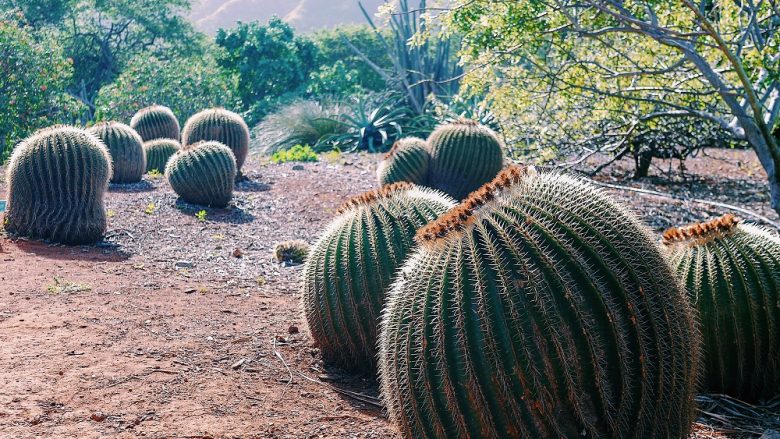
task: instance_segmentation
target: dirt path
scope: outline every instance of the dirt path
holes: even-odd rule
[[[180,203],[162,179],[149,179],[137,185],[112,188],[108,196],[109,228],[106,241],[96,246],[66,247],[0,237],[4,252],[0,253],[0,438],[70,437],[285,438],[333,437],[360,438],[393,438],[393,431],[378,408],[345,396],[332,387],[377,396],[373,381],[325,369],[310,339],[299,309],[298,282],[301,266],[280,266],[270,255],[276,241],[295,238],[313,242],[344,198],[374,187],[374,157],[350,155],[331,163],[304,164],[302,170],[293,170],[292,164],[262,166],[252,159],[248,174],[252,182],[242,184],[231,210],[206,210],[205,222],[194,216],[201,209]],[[717,187],[709,180],[668,184],[651,180],[631,184],[677,191],[714,191],[713,196],[739,203],[767,214],[760,173],[736,173],[722,162],[705,159],[694,172],[711,172],[713,163],[726,167],[719,171]],[[657,230],[680,220],[698,219],[716,213],[705,207],[616,192],[617,196],[632,204]],[[756,161],[745,153],[736,158],[751,170]],[[604,178],[607,182],[625,172],[618,166]],[[5,183],[0,181],[0,200],[5,198]]]

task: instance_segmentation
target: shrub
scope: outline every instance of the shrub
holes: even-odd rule
[[[146,170],[146,155],[144,151],[142,139],[137,132],[127,125],[116,122],[104,122],[91,127],[88,131],[98,137],[107,146],[111,158],[113,173],[110,182],[115,183],[132,183],[140,181]]]
[[[312,336],[320,348],[324,359],[343,367],[368,372],[375,366],[377,325],[385,300],[385,291],[396,271],[412,248],[415,231],[454,205],[452,200],[438,192],[404,183],[400,183],[355,197],[342,206],[337,217],[333,220],[310,250],[303,274],[303,305]]]
[[[631,214],[602,191],[577,178],[515,167],[508,169],[465,202],[416,233],[420,248],[408,258],[391,287],[381,325],[379,364],[382,392],[388,412],[404,437],[425,438],[475,437],[640,437],[687,438],[694,418],[699,341],[693,312],[650,232]]]
[[[377,169],[377,173],[379,184],[382,185],[404,181],[421,185],[428,185],[428,171],[430,158],[427,147],[427,143],[423,140],[418,138],[405,138],[396,142],[393,147],[379,164]]]
[[[165,172],[166,178],[173,189],[184,201],[195,204],[212,207],[223,208],[227,206],[231,199],[237,170],[235,158],[229,147],[215,141],[210,141],[188,146],[180,150],[171,157],[167,164]]]
[[[8,202],[5,228],[9,232],[34,238],[40,238],[66,244],[79,244],[90,243],[101,239],[106,229],[106,219],[103,199],[112,173],[110,156],[107,149],[97,137],[81,129],[65,126],[58,126],[40,130],[20,143],[12,155],[7,172],[8,192]]]
[[[180,126],[178,120],[170,108],[159,105],[153,105],[139,110],[131,119],[130,126],[138,132],[144,142],[160,139],[172,139],[178,141],[180,137]]]
[[[705,363],[703,381],[707,392],[723,393],[751,402],[775,396],[780,390],[780,238],[759,227],[744,223],[729,214],[712,221],[681,228],[673,228],[665,232],[663,241],[670,256],[670,262],[687,288],[689,297],[699,312],[704,343]]]
[[[274,153],[271,157],[271,161],[276,164],[290,162],[316,162],[318,159],[317,155],[310,146],[306,145],[305,146],[297,145],[287,150],[281,150]]]
[[[235,156],[237,171],[239,176],[248,153],[249,141],[249,129],[240,115],[224,109],[217,108],[202,111],[189,118],[182,131],[182,145],[187,146],[203,141],[215,141],[228,146]]]
[[[283,107],[276,112],[267,116],[254,130],[256,135],[254,143],[264,154],[272,154],[277,151],[287,149],[297,145],[317,145],[324,138],[346,132],[346,127],[337,119],[340,113],[338,107],[329,107],[313,101],[298,101]]]

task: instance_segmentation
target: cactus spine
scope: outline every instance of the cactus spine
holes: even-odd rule
[[[420,185],[427,185],[429,161],[429,155],[426,142],[418,138],[406,138],[397,141],[378,166],[377,173],[379,184],[383,185],[400,182],[407,182]]]
[[[172,155],[176,153],[180,148],[180,144],[176,140],[168,139],[159,139],[144,143],[143,147],[146,155],[146,173],[156,169],[159,172],[164,172],[168,161]]]
[[[180,126],[178,120],[170,108],[159,105],[155,105],[145,108],[137,112],[131,120],[130,126],[137,131],[145,143],[146,142],[163,138],[178,140],[180,139]]]
[[[8,193],[8,209],[6,213],[6,230],[12,233],[68,244],[80,244],[91,243],[101,239],[106,229],[106,218],[104,208],[104,195],[112,173],[110,156],[104,144],[94,135],[78,128],[66,126],[57,126],[38,131],[18,145],[11,157],[7,171]]]
[[[165,171],[166,178],[173,189],[183,200],[193,204],[221,208],[226,207],[231,200],[236,172],[236,165],[234,156],[228,147],[218,142],[202,142],[180,150],[171,157],[167,164]]]
[[[143,147],[143,142],[139,134],[129,126],[118,122],[107,122],[98,124],[88,130],[99,138],[108,148],[112,163],[113,175],[111,179],[111,183],[132,183],[140,181],[146,169],[146,157]]]
[[[492,180],[501,170],[503,166],[503,144],[495,133],[490,129],[471,120],[462,119],[453,123],[441,126],[432,133],[428,139],[430,157],[429,186],[441,190],[459,200],[464,198],[484,184]]]
[[[405,263],[391,288],[381,326],[379,361],[382,391],[390,417],[406,438],[518,438],[595,437],[686,438],[693,420],[698,343],[692,311],[663,255],[644,226],[610,197],[580,179],[557,174],[538,174],[535,170],[513,167],[504,171],[465,202],[418,232],[419,249]]]
[[[377,327],[387,288],[393,275],[413,246],[413,238],[417,229],[452,207],[454,202],[439,192],[405,183],[396,183],[354,198],[346,203],[315,245],[310,249],[303,274],[303,305],[310,330],[326,361],[350,369],[368,372],[375,368]]]
[[[235,156],[239,174],[248,153],[249,139],[249,129],[241,116],[233,112],[223,109],[208,109],[193,115],[185,124],[182,134],[182,144],[186,146],[201,141],[218,141],[229,147]]]
[[[759,227],[742,222],[733,216],[727,215],[712,221],[681,228],[672,228],[665,232],[663,243],[669,253],[671,264],[686,287],[691,301],[698,308],[704,344],[705,375],[703,381],[708,392],[725,393],[744,400],[755,401],[775,396],[780,390],[780,238]]]

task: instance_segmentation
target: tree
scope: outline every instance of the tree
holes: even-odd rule
[[[239,22],[237,26],[231,29],[220,29],[216,36],[216,44],[222,49],[218,52],[217,61],[220,66],[235,77],[237,81],[237,93],[245,109],[258,102],[278,97],[304,86],[315,63],[316,55],[316,48],[310,40],[296,36],[292,27],[277,17],[273,17],[264,27],[257,22],[245,23]]]
[[[8,157],[15,144],[38,128],[55,123],[69,122],[80,109],[79,105],[65,95],[65,88],[72,75],[72,62],[64,57],[62,49],[51,39],[37,41],[33,36],[30,28],[0,17],[0,109],[0,164]]]
[[[233,92],[233,84],[223,76],[214,59],[208,56],[196,59],[186,58],[159,59],[147,53],[142,53],[129,62],[127,66],[115,81],[101,89],[95,101],[97,120],[118,120],[128,122],[139,109],[155,104],[166,105],[179,117],[182,124],[190,116],[203,109],[213,107],[232,107],[234,103]]]
[[[771,133],[780,112],[780,34],[780,5],[774,0],[761,0],[757,2],[666,0],[649,2],[609,0],[523,0],[519,1],[459,0],[441,17],[448,29],[464,34],[463,60],[473,67],[466,84],[476,90],[487,90],[501,116],[508,121],[513,114],[517,138],[552,146],[561,137],[587,148],[595,138],[605,150],[616,152],[627,147],[635,130],[644,123],[681,118],[698,118],[720,126],[733,140],[745,141],[753,148],[768,175],[772,207],[780,214],[780,148]]]

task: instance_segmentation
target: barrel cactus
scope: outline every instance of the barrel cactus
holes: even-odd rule
[[[8,232],[31,237],[45,239],[65,244],[85,244],[100,240],[106,229],[106,219],[104,207],[104,195],[112,173],[110,156],[106,147],[96,136],[82,129],[66,126],[57,126],[38,131],[20,143],[12,154],[7,171],[8,193],[8,203],[5,221],[5,227]]]
[[[414,245],[413,239],[416,230],[454,206],[454,201],[439,192],[405,183],[396,183],[351,199],[340,209],[340,213],[327,228],[320,239],[310,248],[303,275],[303,304],[309,327],[325,361],[353,370],[371,372],[375,366],[377,328],[387,289],[394,274]]]
[[[457,207],[417,232],[418,250],[409,257],[391,286],[381,324],[379,366],[382,393],[390,416],[405,438],[526,438],[590,437],[685,438],[692,425],[699,342],[692,310],[651,234],[636,218],[599,189],[578,178],[552,173],[538,173],[532,168],[508,168]]]
[[[248,153],[249,141],[249,129],[241,116],[228,110],[216,108],[202,111],[192,116],[185,124],[182,134],[182,144],[186,146],[201,141],[218,141],[228,146],[234,153],[239,174]]]
[[[138,132],[144,142],[150,141],[162,138],[173,139],[178,141],[180,137],[180,126],[178,120],[170,108],[159,105],[154,105],[145,108],[137,112],[131,120],[130,126]]]
[[[180,149],[180,145],[178,141],[171,139],[159,139],[144,143],[143,147],[146,155],[146,172],[150,172],[156,170],[159,172],[163,172],[170,157]]]
[[[165,171],[166,178],[173,189],[184,201],[194,204],[220,208],[226,207],[231,200],[236,172],[235,158],[229,148],[221,143],[212,141],[195,144],[182,149],[173,155],[168,162]]]
[[[744,223],[730,214],[712,221],[681,228],[673,228],[665,232],[663,242],[669,253],[669,259],[685,286],[692,302],[698,308],[704,349],[704,376],[702,381],[708,392],[723,393],[753,402],[780,394],[780,238],[757,226]]]
[[[412,137],[402,139],[396,142],[392,148],[380,163],[377,170],[377,174],[380,185],[384,185],[403,181],[421,185],[427,185],[429,161],[429,155],[426,142],[421,139]]]
[[[435,130],[428,139],[428,143],[430,155],[429,186],[443,191],[457,199],[463,199],[471,192],[493,179],[502,170],[504,157],[502,142],[492,130],[472,120],[462,119],[450,124],[443,125]]]
[[[146,157],[143,147],[143,141],[137,132],[129,126],[118,122],[104,122],[91,127],[88,131],[97,136],[108,148],[112,163],[113,175],[111,179],[111,183],[132,183],[140,181],[146,170]]]

